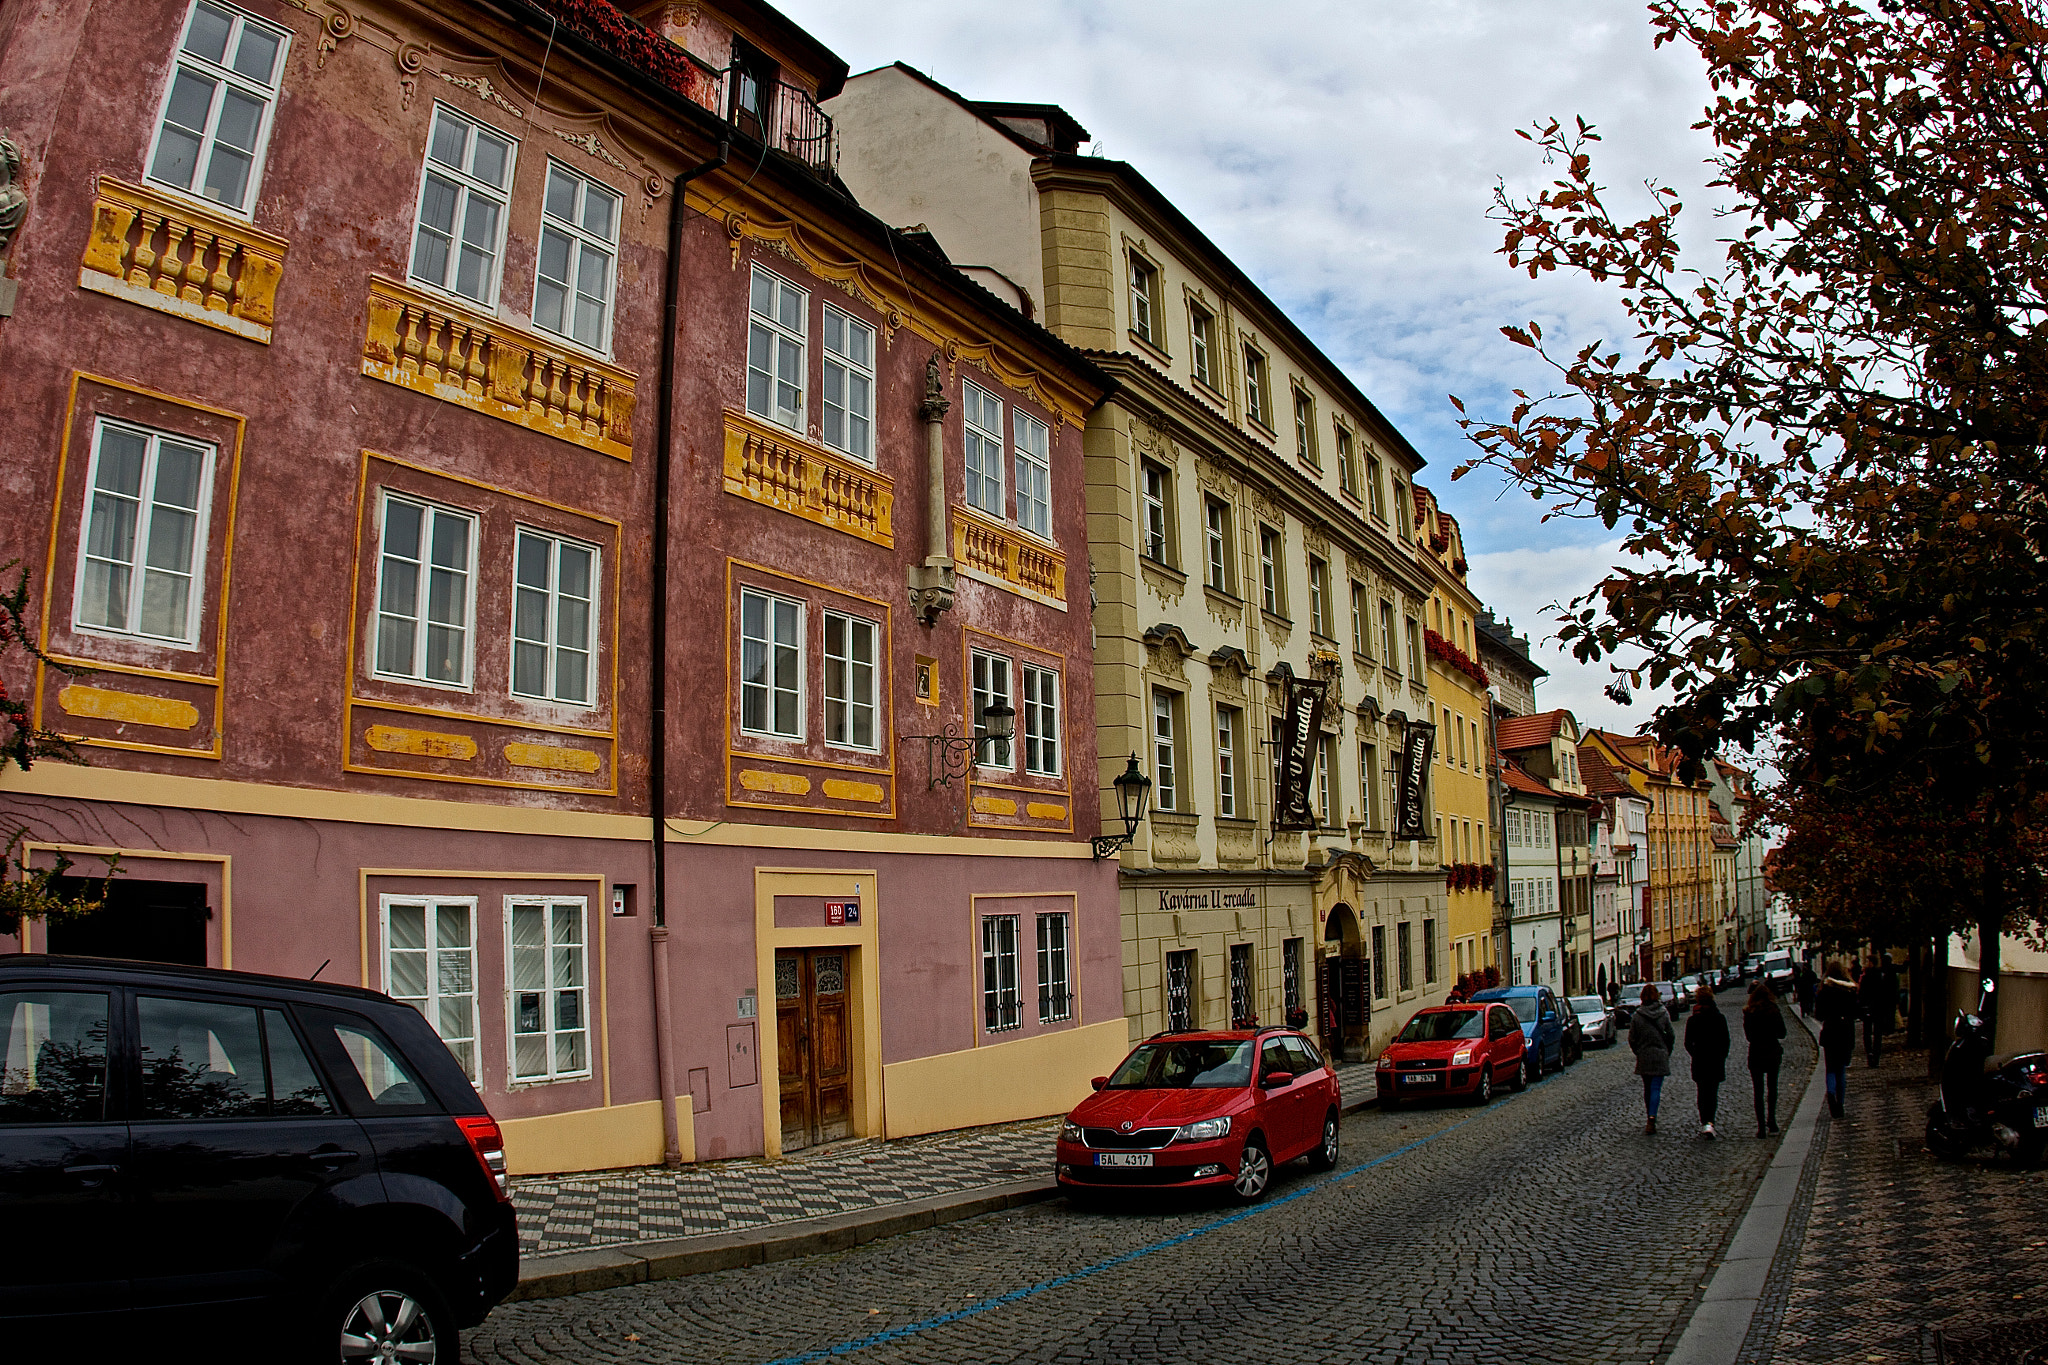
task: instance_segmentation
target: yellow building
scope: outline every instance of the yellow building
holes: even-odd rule
[[[1416,485],[1416,543],[1434,578],[1423,634],[1429,672],[1425,719],[1436,727],[1433,775],[1434,827],[1447,886],[1446,930],[1453,978],[1493,965],[1493,860],[1490,813],[1488,672],[1478,663],[1477,621],[1483,606],[1466,584],[1467,563],[1460,525],[1439,505],[1433,492]]]

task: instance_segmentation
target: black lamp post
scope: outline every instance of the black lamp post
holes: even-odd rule
[[[1145,815],[1152,781],[1139,770],[1137,757],[1134,752],[1130,757],[1126,770],[1113,781],[1124,831],[1121,835],[1096,836],[1092,839],[1093,857],[1098,860],[1114,855],[1133,841],[1136,828]]]
[[[983,745],[998,744],[998,753],[1006,753],[1015,735],[1016,711],[1005,702],[999,700],[982,709],[977,727],[982,733],[972,738],[960,736],[950,723],[938,734],[901,736],[906,741],[922,740],[928,744],[928,790],[950,783],[953,778],[965,776],[971,758],[979,762]]]

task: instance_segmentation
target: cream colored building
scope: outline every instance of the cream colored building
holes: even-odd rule
[[[1424,621],[1447,585],[1417,529],[1413,480],[1422,458],[1285,314],[1132,166],[1077,153],[1086,131],[1056,107],[973,102],[900,65],[855,76],[829,108],[839,127],[842,177],[864,206],[894,225],[923,225],[939,250],[1077,347],[1116,380],[1119,390],[1090,416],[1086,433],[1102,788],[1135,756],[1152,782],[1152,812],[1122,857],[1125,1011],[1134,1039],[1170,1026],[1224,1026],[1249,1016],[1276,1023],[1297,1007],[1346,1055],[1369,1056],[1421,1005],[1442,1000],[1452,977],[1437,838],[1392,839],[1395,760],[1410,723],[1426,723],[1431,701]],[[1329,679],[1312,802],[1318,829],[1275,832],[1272,732],[1290,677]]]

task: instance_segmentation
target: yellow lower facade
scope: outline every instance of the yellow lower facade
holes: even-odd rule
[[[886,1136],[893,1138],[1065,1113],[1090,1093],[1090,1078],[1109,1073],[1130,1049],[1126,1020],[1119,1018],[1077,1028],[883,1066]]]

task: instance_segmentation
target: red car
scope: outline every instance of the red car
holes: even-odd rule
[[[1524,1089],[1524,1034],[1512,1010],[1501,1004],[1474,1003],[1427,1007],[1417,1012],[1379,1057],[1376,1074],[1378,1097],[1383,1109],[1391,1109],[1410,1098],[1454,1096],[1470,1098],[1481,1104],[1491,1101],[1496,1083],[1505,1082],[1516,1091]]]
[[[1135,1048],[1110,1076],[1094,1078],[1095,1093],[1068,1115],[1057,1146],[1057,1178],[1062,1189],[1079,1196],[1108,1189],[1222,1187],[1239,1203],[1254,1203],[1265,1195],[1275,1166],[1305,1155],[1317,1170],[1335,1166],[1339,1151],[1340,1085],[1311,1040],[1290,1028],[1159,1034]]]

